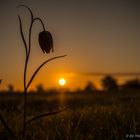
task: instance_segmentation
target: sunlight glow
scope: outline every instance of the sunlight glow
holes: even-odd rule
[[[59,84],[60,86],[64,86],[66,84],[66,80],[64,78],[60,78],[59,80]]]

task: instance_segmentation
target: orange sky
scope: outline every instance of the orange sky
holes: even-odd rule
[[[11,2],[10,0],[6,0],[0,3],[0,25],[1,30],[0,35],[0,76],[3,80],[0,89],[6,89],[7,85],[11,83],[17,89],[23,89],[23,71],[25,55],[24,48],[20,35],[17,14],[21,15],[24,27],[24,33],[26,33],[26,40],[27,38],[29,23],[29,13],[25,9],[17,10],[15,7],[19,4],[26,4],[31,8],[35,16],[38,16],[42,18],[47,29],[52,33],[54,40],[54,53],[44,55],[39,47],[38,40],[38,34],[42,29],[39,23],[36,23],[33,28],[31,58],[28,71],[28,79],[40,63],[49,58],[54,56],[66,54],[69,56],[61,59],[55,60],[44,67],[39,73],[31,85],[34,88],[37,84],[42,83],[45,88],[58,87],[58,79],[62,77],[66,78],[67,82],[66,87],[71,89],[80,87],[83,88],[87,81],[91,80],[99,87],[100,76],[99,78],[89,75],[88,76],[80,75],[80,73],[94,73],[99,72],[108,73],[127,72],[125,73],[134,72],[140,72],[140,67],[139,63],[140,57],[139,53],[140,49],[140,2],[136,1],[115,0],[113,1],[109,0],[105,1],[101,0],[99,1],[95,0],[91,1],[90,0],[84,1],[85,0],[77,1],[63,1],[65,0],[57,1],[58,0],[50,1],[43,0],[37,1],[29,0],[21,1],[15,0]],[[123,77],[118,79],[122,81]]]

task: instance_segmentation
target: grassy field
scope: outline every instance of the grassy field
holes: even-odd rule
[[[65,93],[49,95],[39,94],[39,93],[34,95],[30,94],[28,97],[27,116],[27,120],[28,120],[36,115],[57,110],[69,105],[69,108],[59,114],[39,119],[31,123],[27,127],[26,136],[27,140],[116,140],[133,139],[129,137],[140,139],[140,91],[132,92],[97,93],[93,94],[88,93],[78,94],[79,93],[67,94]],[[23,96],[18,94],[4,94],[0,96],[0,110],[5,119],[16,135],[17,139],[21,140],[23,124]],[[0,121],[0,140],[9,140],[11,139],[8,133]]]

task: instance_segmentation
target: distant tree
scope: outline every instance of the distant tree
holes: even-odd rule
[[[88,93],[94,92],[96,89],[95,85],[91,82],[89,82],[91,81],[87,82],[87,84],[84,90],[85,91]]]
[[[122,87],[124,89],[140,89],[140,80],[137,78],[127,81],[126,82]]]
[[[2,79],[0,79],[0,85],[2,83]]]
[[[107,91],[118,90],[118,85],[116,79],[115,79],[111,76],[105,76],[102,80],[102,85],[103,89]]]
[[[13,93],[14,91],[14,86],[10,84],[8,86],[8,92]]]
[[[46,91],[45,90],[42,84],[38,84],[36,87],[36,89],[38,93],[42,93]]]

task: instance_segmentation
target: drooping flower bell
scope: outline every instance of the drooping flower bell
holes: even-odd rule
[[[50,53],[51,49],[53,53],[54,49],[53,51],[53,39],[51,33],[49,31],[45,31],[45,30],[39,33],[39,44],[41,48],[44,53],[47,52],[45,53]]]

